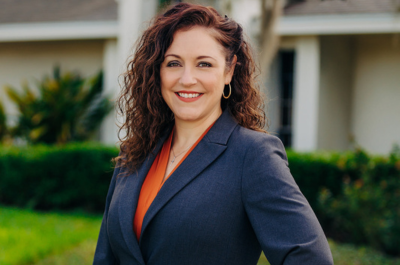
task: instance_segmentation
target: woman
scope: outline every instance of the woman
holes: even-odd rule
[[[290,173],[284,148],[280,140],[263,132],[265,116],[261,108],[261,99],[254,81],[254,64],[249,45],[243,38],[242,28],[231,19],[219,15],[213,8],[181,3],[174,6],[156,19],[143,35],[125,76],[125,87],[119,102],[120,111],[127,116],[123,128],[128,132],[121,144],[121,151],[106,200],[106,206],[93,264],[155,264],[160,265],[175,264],[256,264],[262,249],[272,265],[279,264],[333,264],[328,244],[321,228],[312,210],[295,183]]]

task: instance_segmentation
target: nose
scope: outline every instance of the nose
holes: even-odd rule
[[[188,87],[193,85],[197,83],[197,80],[194,75],[193,71],[194,70],[190,68],[192,67],[184,67],[182,74],[179,81],[182,86]]]

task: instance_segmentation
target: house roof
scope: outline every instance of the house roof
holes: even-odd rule
[[[117,20],[117,5],[116,0],[0,0],[0,24],[11,23],[47,22],[81,21],[104,21]]]
[[[286,6],[284,10],[284,16],[301,15],[312,15],[335,14],[348,14],[383,13],[392,13],[400,10],[400,0],[304,0],[302,1],[294,1]]]

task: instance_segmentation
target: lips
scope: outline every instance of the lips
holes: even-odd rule
[[[179,99],[185,102],[191,102],[195,101],[200,98],[203,94],[203,93],[192,92],[182,91],[178,91],[180,92],[175,92],[175,93]]]
[[[195,98],[200,96],[202,94],[198,93],[182,93],[178,92],[177,94],[181,97],[186,98]]]

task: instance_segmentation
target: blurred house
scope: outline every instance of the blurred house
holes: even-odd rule
[[[21,81],[26,80],[30,82],[51,74],[54,66],[60,65],[62,71],[77,71],[84,76],[92,76],[100,70],[104,70],[104,81],[106,93],[116,96],[119,90],[118,75],[124,72],[124,63],[138,35],[141,28],[145,27],[144,21],[149,20],[156,12],[158,0],[65,0],[61,1],[47,0],[0,0],[0,98],[5,106],[11,122],[17,111],[7,98],[3,88],[6,84],[21,88]],[[105,122],[100,133],[101,140],[108,144],[115,144],[118,139],[116,135],[115,115],[110,115]]]
[[[286,144],[297,150],[313,150],[317,149],[336,150],[345,150],[351,148],[353,139],[360,146],[373,153],[388,153],[396,143],[400,145],[400,0],[295,0],[287,2],[277,28],[281,38],[280,50],[272,68],[269,96],[272,100],[269,107],[271,122],[271,130],[276,132]]]
[[[281,36],[280,49],[271,67],[267,96],[270,101],[268,105],[268,115],[270,119],[270,132],[279,136],[287,146],[302,151],[321,149],[332,150],[345,150],[351,148],[353,140],[372,153],[388,153],[395,143],[400,143],[400,0],[286,0],[282,16],[277,26],[277,31]],[[156,13],[158,0],[89,0],[85,1],[71,0],[66,1],[42,0],[0,0],[0,98],[4,98],[3,84],[19,86],[22,78],[30,80],[50,73],[54,64],[59,63],[63,70],[78,70],[84,75],[91,75],[103,68],[106,91],[116,95],[119,90],[118,75],[124,71],[124,63],[134,42],[147,21]],[[195,1],[213,5],[221,11],[226,10],[229,15],[241,23],[252,38],[259,32],[255,18],[259,15],[260,0],[201,0]],[[102,142],[113,144],[117,141],[115,119],[113,115],[106,120],[101,131]],[[15,113],[9,103],[8,112]]]

